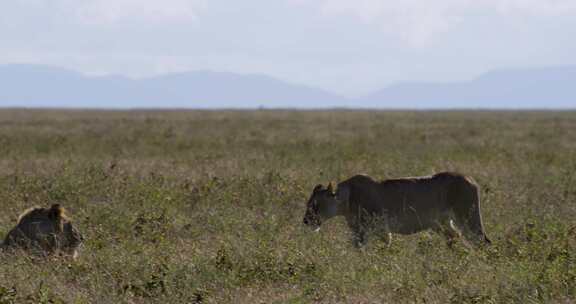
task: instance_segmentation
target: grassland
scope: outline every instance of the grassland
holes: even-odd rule
[[[576,291],[576,112],[401,112],[335,111],[300,112],[284,111],[151,111],[117,112],[1,110],[0,123],[0,238],[14,225],[20,212],[32,205],[46,206],[57,201],[67,208],[86,239],[78,260],[0,254],[0,303],[446,303],[575,303]],[[326,222],[321,233],[312,233],[301,224],[305,203],[315,184],[341,180],[359,172],[381,179],[426,174],[452,169],[472,176],[480,183],[485,226],[494,246],[473,251],[462,245],[450,250],[440,236],[430,233],[396,237],[390,248],[376,238],[363,250],[354,249],[342,218]]]

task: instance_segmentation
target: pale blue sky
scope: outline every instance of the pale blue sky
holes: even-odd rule
[[[0,0],[0,63],[40,63],[70,68],[91,74],[111,73],[138,76],[189,70],[209,70],[267,74],[284,80],[316,86],[350,96],[361,95],[400,81],[447,81],[471,79],[484,72],[497,68],[554,66],[576,64],[576,0],[242,0]]]

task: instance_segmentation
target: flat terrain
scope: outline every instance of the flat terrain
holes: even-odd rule
[[[121,112],[1,110],[0,123],[0,237],[4,237],[24,209],[34,205],[46,206],[57,202],[65,206],[86,239],[78,260],[0,254],[0,303],[442,303],[576,303],[576,112],[412,112],[334,111],[301,112],[283,111],[147,111]],[[395,236],[391,247],[374,237],[363,251],[353,247],[343,219],[329,220],[318,234],[301,225],[306,202],[315,184],[339,181],[359,172],[381,179],[405,176],[426,175],[445,170],[458,171],[472,176],[480,186],[485,226],[494,246],[471,250],[461,244],[450,250],[440,236],[426,232],[410,236]]]

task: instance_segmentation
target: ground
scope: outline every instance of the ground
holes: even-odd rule
[[[9,109],[0,111],[0,238],[15,225],[19,213],[32,205],[63,204],[86,240],[76,261],[60,257],[45,258],[0,253],[0,303],[438,303],[575,303],[576,295],[576,112],[502,112],[480,111],[459,112],[345,111],[78,111]],[[313,233],[301,223],[307,199],[316,184],[342,180],[360,172],[378,179],[431,174],[449,169],[472,176],[479,183],[486,231],[494,245],[473,250],[458,244],[451,250],[440,236],[428,232],[407,236],[397,236],[389,249],[383,241],[374,238],[363,251],[355,248],[343,219],[328,220],[319,233]]]

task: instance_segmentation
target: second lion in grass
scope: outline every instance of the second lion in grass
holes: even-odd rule
[[[65,209],[58,204],[54,204],[49,208],[34,207],[27,210],[20,215],[17,225],[9,232],[0,248],[7,249],[23,249],[35,254],[46,255],[56,253],[60,253],[75,258],[78,253],[78,248],[83,240],[82,236],[78,230],[72,224],[66,213]]]

